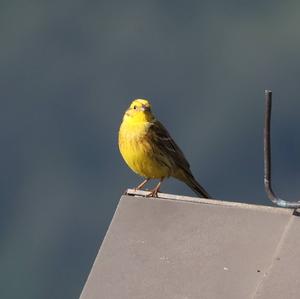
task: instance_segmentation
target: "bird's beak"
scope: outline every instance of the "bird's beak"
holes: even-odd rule
[[[144,111],[150,111],[150,108],[148,106],[142,105],[141,110]]]

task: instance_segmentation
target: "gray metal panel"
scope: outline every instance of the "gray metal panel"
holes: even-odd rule
[[[129,196],[122,197],[105,239],[102,245],[80,299],[93,299],[97,298],[114,299],[162,299],[235,298],[254,298],[259,288],[263,285],[266,272],[270,271],[270,265],[274,263],[275,254],[282,237],[291,218],[291,211],[276,208],[264,207],[168,195],[164,194],[162,197],[174,199],[157,199]]]
[[[292,217],[287,225],[281,241],[279,244],[274,256],[273,262],[270,266],[261,285],[258,289],[256,298],[264,298],[280,299],[284,298],[293,299],[300,299],[300,222],[300,217]]]

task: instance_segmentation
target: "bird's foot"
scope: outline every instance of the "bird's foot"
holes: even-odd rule
[[[148,197],[158,197],[158,193],[160,189],[161,184],[163,180],[163,178],[162,178],[155,188],[151,190],[149,194],[145,196]]]
[[[159,189],[155,188],[154,189],[150,191],[150,193],[145,196],[147,197],[158,197],[158,195]]]

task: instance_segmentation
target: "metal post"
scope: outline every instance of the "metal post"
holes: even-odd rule
[[[269,199],[275,204],[280,207],[296,209],[300,207],[300,202],[294,202],[286,201],[280,198],[276,195],[272,189],[271,166],[271,139],[270,135],[271,119],[272,97],[272,90],[265,90],[265,113],[264,136],[264,180],[265,190]]]

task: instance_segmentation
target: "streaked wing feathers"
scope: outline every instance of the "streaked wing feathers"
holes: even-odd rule
[[[156,120],[157,121],[153,122],[149,129],[149,133],[151,137],[150,137],[156,148],[161,152],[170,160],[171,164],[175,165],[180,168],[190,173],[190,166],[183,153],[181,150],[172,138],[164,126],[160,122]]]

